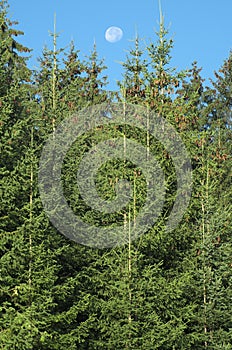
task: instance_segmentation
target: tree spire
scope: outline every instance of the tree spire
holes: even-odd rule
[[[160,27],[163,26],[164,22],[164,17],[162,11],[161,0],[158,0],[159,11],[160,17]]]

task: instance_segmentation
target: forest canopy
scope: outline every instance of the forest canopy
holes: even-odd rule
[[[50,350],[54,349],[107,350],[137,349],[146,350],[202,350],[232,350],[232,239],[231,235],[232,191],[231,183],[232,51],[212,78],[210,86],[206,86],[200,68],[195,60],[190,68],[179,72],[171,66],[171,57],[174,44],[161,15],[159,31],[152,42],[142,48],[139,36],[135,38],[123,65],[123,74],[116,91],[107,90],[107,69],[94,44],[90,57],[82,59],[73,41],[68,49],[57,47],[57,33],[52,33],[52,49],[46,47],[42,50],[37,71],[31,69],[27,61],[31,50],[19,43],[23,33],[9,17],[7,1],[0,0],[0,187],[1,200],[0,231],[0,348],[8,350]],[[58,138],[59,125],[71,116],[79,116],[85,108],[97,108],[103,104],[109,108],[103,118],[110,120],[111,110],[115,105],[134,106],[134,125],[125,123],[97,125],[93,114],[89,119],[91,128],[76,139],[65,154],[61,171],[63,195],[73,213],[81,218],[86,225],[113,229],[119,225],[126,243],[112,246],[96,247],[94,237],[92,245],[82,244],[62,233],[50,221],[41,199],[39,184],[40,161],[43,148],[49,137]],[[75,182],[81,161],[96,145],[109,142],[112,150],[116,139],[121,139],[122,157],[95,161],[101,165],[94,177],[97,192],[103,203],[115,200],[122,179],[130,183],[132,194],[128,204],[115,211],[101,212],[85,203],[83,195]],[[179,190],[178,171],[175,166],[175,155],[179,150],[172,147],[172,135],[178,135],[182,141],[191,164],[191,197],[178,222],[172,230],[166,229],[177,198],[183,198],[190,193],[189,182]],[[146,203],[148,185],[153,189],[160,173],[165,191],[157,194],[154,200],[163,200],[158,219],[141,235],[132,238],[131,232],[136,231],[136,221]],[[139,143],[145,151],[145,160],[154,159],[159,165],[158,177],[147,180],[141,164],[134,164],[132,160],[137,156],[128,140]],[[149,128],[157,122],[158,118],[171,127],[173,133],[165,142],[149,133]],[[144,130],[135,127],[140,110],[147,111]],[[57,193],[50,192],[56,205]],[[62,208],[57,208],[62,223]],[[55,166],[52,170],[55,180],[57,172]]]

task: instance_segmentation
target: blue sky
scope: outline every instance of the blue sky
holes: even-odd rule
[[[159,15],[158,0],[80,0],[42,0],[38,1],[26,0],[8,0],[10,6],[9,13],[10,17],[19,21],[19,28],[25,32],[25,36],[20,39],[22,43],[33,49],[32,58],[29,63],[33,69],[38,65],[36,58],[41,56],[42,48],[46,45],[51,47],[51,38],[48,32],[53,30],[53,20],[55,12],[57,19],[57,32],[61,34],[58,39],[58,47],[68,47],[70,41],[74,40],[76,48],[80,50],[82,55],[89,55],[95,39],[97,45],[97,49],[100,57],[105,59],[105,63],[108,67],[107,72],[109,84],[109,89],[116,89],[116,81],[121,78],[122,68],[118,62],[125,60],[126,50],[133,46],[132,40],[136,33],[148,43],[156,40],[155,33],[158,28]],[[169,29],[169,36],[174,39],[174,48],[172,52],[172,66],[180,70],[189,68],[192,62],[196,60],[199,66],[203,68],[202,74],[207,80],[213,76],[213,72],[219,69],[223,62],[227,58],[232,47],[232,0],[162,0],[162,7],[166,25]],[[104,34],[106,29],[113,25],[121,27],[124,33],[122,40],[116,43],[110,43],[105,40]]]

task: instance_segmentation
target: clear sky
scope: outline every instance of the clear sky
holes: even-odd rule
[[[76,48],[80,50],[82,55],[89,55],[95,39],[99,56],[105,59],[105,63],[108,67],[107,72],[109,83],[109,89],[115,89],[117,80],[121,78],[122,68],[118,62],[125,60],[126,50],[133,46],[131,41],[136,33],[147,42],[156,40],[155,33],[158,29],[159,13],[158,0],[42,0],[38,1],[26,0],[9,0],[10,9],[9,14],[11,18],[19,21],[19,28],[25,32],[25,37],[20,39],[22,43],[33,49],[33,58],[29,61],[32,68],[38,66],[36,58],[41,56],[42,48],[46,45],[51,47],[51,39],[48,32],[53,30],[53,20],[55,12],[57,19],[57,31],[60,35],[58,42],[58,47],[68,47],[70,41],[74,40]],[[219,69],[223,62],[227,58],[232,47],[232,0],[161,0],[166,25],[169,29],[169,34],[174,40],[174,48],[172,52],[172,66],[180,70],[190,67],[192,62],[196,60],[199,66],[203,68],[202,75],[207,79],[213,76],[213,72]],[[115,43],[110,43],[105,40],[105,30],[113,25],[121,28],[124,33],[123,38]]]

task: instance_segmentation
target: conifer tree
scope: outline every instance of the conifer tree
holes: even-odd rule
[[[181,226],[187,228],[188,235],[187,255],[183,262],[190,273],[191,286],[189,290],[190,293],[188,297],[193,303],[196,315],[192,317],[187,331],[189,340],[194,344],[194,348],[200,349],[229,348],[230,340],[230,333],[227,325],[230,318],[230,311],[222,306],[223,302],[227,305],[226,298],[230,297],[230,276],[226,284],[223,275],[231,276],[229,270],[228,250],[231,243],[226,237],[228,232],[227,221],[230,215],[230,205],[225,189],[229,187],[223,180],[228,177],[229,158],[222,141],[221,146],[224,150],[224,157],[220,157],[218,136],[218,130],[216,123],[212,123],[212,116],[215,112],[216,102],[215,93],[209,88],[204,89],[200,71],[195,63],[190,71],[189,82],[184,81],[178,92],[179,95],[176,100],[177,108],[176,121],[182,136],[188,146],[189,154],[191,154],[193,169],[193,180],[192,199],[186,215],[187,222]],[[225,242],[221,240],[220,231],[224,234]],[[219,317],[223,309],[224,317]],[[224,213],[222,208],[224,205]]]
[[[137,35],[134,41],[134,48],[130,49],[127,56],[126,61],[122,64],[124,71],[123,81],[118,83],[119,85],[122,97],[124,99],[128,102],[138,104],[142,104],[145,97],[146,80],[145,79],[147,64],[146,60],[143,56],[143,51],[140,47],[141,40]]]
[[[106,68],[102,59],[99,59],[97,50],[96,43],[94,43],[93,49],[88,57],[83,61],[84,68],[84,72],[83,83],[81,91],[81,95],[86,105],[92,104],[91,105],[105,102],[107,99],[107,94],[104,90],[104,88],[107,84],[107,76],[103,75],[103,73]]]
[[[26,59],[23,54],[31,51],[17,42],[14,37],[24,33],[13,28],[16,22],[11,22],[7,17],[7,5],[6,1],[1,1],[0,6],[1,30],[0,28],[1,44],[0,70],[1,90],[0,100],[1,112],[1,186],[2,190],[1,197],[1,223],[0,227],[1,237],[1,278],[2,282],[1,295],[1,331],[0,340],[1,346],[7,349],[17,348],[18,344],[17,333],[24,333],[21,348],[31,348],[31,334],[35,332],[33,328],[29,334],[30,316],[27,307],[30,303],[31,257],[31,236],[25,228],[25,222],[30,220],[31,178],[32,171],[29,156],[30,152],[32,123],[31,111],[34,107],[30,97],[33,93],[31,82],[31,71],[27,68]]]
[[[213,82],[213,86],[217,91],[208,89],[204,95],[207,102],[206,113],[206,123],[199,139],[201,149],[200,160],[201,165],[199,168],[198,179],[200,179],[199,188],[201,206],[200,217],[201,222],[200,229],[202,242],[199,246],[198,253],[198,264],[199,268],[202,294],[203,306],[199,311],[204,329],[204,337],[202,337],[202,348],[217,349],[230,348],[231,340],[231,333],[229,325],[231,322],[231,308],[227,298],[231,298],[231,280],[230,257],[231,245],[230,230],[228,224],[231,217],[231,187],[229,183],[231,164],[230,146],[231,130],[230,124],[231,112],[230,94],[231,86],[231,67],[229,58],[224,64],[221,70],[223,77],[216,73],[217,82]]]
[[[83,87],[83,83],[84,79],[83,77],[84,71],[84,66],[83,62],[79,59],[79,50],[76,50],[74,42],[70,42],[70,47],[68,52],[64,52],[64,56],[62,61],[62,65],[60,75],[59,89],[61,92],[61,100],[64,101],[64,108],[71,113],[76,113],[79,109],[83,108],[85,103],[83,99],[81,91]]]

